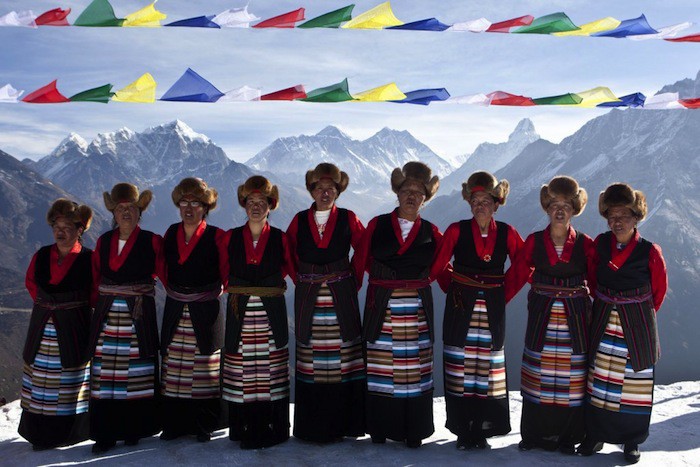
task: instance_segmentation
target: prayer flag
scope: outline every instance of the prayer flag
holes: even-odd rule
[[[421,20],[397,26],[392,26],[385,29],[405,30],[426,31],[443,31],[449,28],[450,26],[443,23],[434,18],[429,19]]]
[[[302,99],[306,97],[306,94],[303,85],[299,85],[292,87],[270,93],[261,96],[259,100],[278,100],[289,101],[297,99]]]
[[[160,99],[162,101],[178,101],[201,102],[216,102],[224,94],[209,82],[191,69],[189,67],[185,72]]]
[[[220,98],[218,102],[240,102],[255,101],[260,100],[261,94],[260,89],[255,88],[245,85],[238,88],[236,88],[225,93],[225,95]]]
[[[597,105],[597,107],[629,107],[634,108],[643,106],[646,98],[644,94],[638,92],[632,94],[620,97],[618,101],[608,102],[604,102]]]
[[[509,33],[511,28],[521,26],[525,26],[529,25],[534,21],[534,17],[530,15],[527,15],[519,17],[492,24],[485,32]]]
[[[619,26],[612,30],[591,34],[596,37],[607,37],[622,38],[634,35],[655,34],[659,32],[652,28],[648,23],[644,14],[639,17],[633,19],[623,20]]]
[[[112,99],[114,101],[120,102],[141,103],[151,103],[155,102],[155,94],[157,84],[150,73],[146,73],[124,88],[116,92]]]
[[[618,27],[622,22],[612,17],[607,17],[592,22],[581,25],[578,30],[575,30],[563,32],[556,32],[552,35],[559,36],[589,36],[601,32],[613,30]]]
[[[121,27],[125,19],[116,18],[114,11],[108,0],[94,0],[79,16],[74,23],[75,26],[96,27]]]
[[[342,26],[342,28],[355,29],[382,29],[388,27],[402,25],[404,23],[396,18],[392,10],[390,3],[387,1],[361,14]]]
[[[69,100],[72,102],[94,102],[103,103],[107,104],[112,96],[114,96],[114,93],[110,91],[114,85],[108,84],[102,86],[84,91],[76,94],[70,97]]]
[[[36,15],[30,10],[17,12],[18,11],[12,11],[0,17],[0,26],[4,26],[27,27],[36,28],[35,20],[37,19]]]
[[[188,27],[211,28],[220,28],[220,25],[213,21],[214,16],[198,16],[200,17],[195,17],[176,21],[169,23],[163,26],[170,27]]]
[[[522,27],[512,32],[514,33],[545,34],[551,34],[557,32],[563,32],[574,31],[579,29],[566,14],[560,12],[536,18],[530,25]]]
[[[354,100],[366,102],[378,102],[402,100],[406,98],[405,94],[401,92],[395,83],[390,83],[385,85],[378,87],[353,95]]]
[[[19,98],[25,91],[14,89],[10,83],[0,87],[0,103],[17,103]]]
[[[517,95],[512,94],[501,91],[495,91],[486,95],[490,100],[490,105],[518,106],[531,106],[535,105],[532,99],[528,97]]]
[[[71,11],[70,7],[65,10],[60,8],[56,8],[45,12],[35,19],[35,24],[38,26],[69,26],[67,18]]]
[[[391,101],[397,103],[409,104],[428,105],[434,101],[445,101],[451,96],[445,88],[438,88],[436,89],[424,89],[407,92],[405,94],[406,97],[402,100]]]
[[[70,101],[58,91],[56,87],[57,80],[55,80],[50,83],[40,88],[25,96],[22,100],[24,102],[38,104],[48,104],[68,102]]]
[[[253,28],[294,28],[296,23],[305,19],[304,17],[305,9],[300,7],[299,9],[265,20],[253,26]]]
[[[339,28],[342,23],[352,20],[352,12],[355,6],[354,3],[350,5],[342,8],[322,15],[312,19],[298,26],[298,28]]]
[[[354,99],[349,93],[347,77],[342,82],[310,91],[305,98],[299,100],[310,102],[340,102],[352,100]]]
[[[215,16],[212,21],[221,27],[234,28],[249,28],[251,22],[259,20],[260,18],[248,12],[247,7],[229,9]]]
[[[155,9],[155,2],[137,11],[126,16],[122,26],[127,27],[161,27],[160,21],[166,19],[168,16]]]

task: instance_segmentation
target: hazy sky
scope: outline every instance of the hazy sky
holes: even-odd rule
[[[500,90],[536,97],[608,86],[618,95],[639,91],[651,96],[664,85],[689,77],[694,78],[700,69],[700,44],[677,44],[654,40],[637,42],[624,39],[588,38],[525,35],[343,30],[211,30],[191,28],[36,28],[0,28],[0,86],[8,83],[28,93],[58,77],[58,89],[66,96],[110,82],[119,89],[149,71],[158,83],[157,97],[161,96],[189,66],[224,92],[245,84],[270,92],[301,83],[309,90],[349,78],[351,92],[359,92],[394,80],[403,91],[444,86],[453,96]],[[245,161],[278,137],[316,133],[329,124],[337,125],[352,137],[363,139],[385,127],[409,131],[439,154],[449,157],[470,152],[481,142],[503,142],[521,118],[530,117],[542,137],[557,142],[605,111],[556,107],[486,108],[457,105],[422,106],[354,103],[326,104],[271,102],[205,104],[160,102],[148,105],[111,102],[107,105],[87,103],[52,105],[0,105],[0,149],[20,158],[40,158],[47,154],[71,131],[90,141],[99,133],[127,127],[137,132],[178,118],[213,139],[233,159]],[[494,22],[526,14],[540,16],[562,10],[578,25],[610,15],[622,20],[645,13],[652,27],[662,27],[686,21],[700,22],[700,3],[696,0],[638,1],[440,0],[393,0],[392,5],[397,18],[407,22],[434,16],[446,24],[484,17]],[[308,19],[349,4],[348,0],[251,0],[248,10],[263,19],[304,6]],[[239,0],[159,0],[156,7],[170,16],[165,22],[214,13],[245,4]],[[91,1],[2,0],[0,14],[30,8],[38,13],[60,6],[72,8],[71,24]],[[148,0],[111,0],[120,18],[148,4]],[[382,2],[358,0],[355,15]]]

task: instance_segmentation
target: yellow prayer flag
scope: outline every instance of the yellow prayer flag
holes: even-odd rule
[[[166,19],[167,15],[155,9],[155,2],[133,13],[126,16],[124,21],[121,27],[161,27],[160,21]]]
[[[404,23],[396,18],[391,8],[390,2],[387,1],[363,13],[341,26],[342,28],[357,29],[382,29],[386,27],[403,25]]]
[[[371,102],[379,102],[397,100],[402,100],[406,98],[406,94],[402,93],[394,82],[389,84],[385,85],[359,93],[352,96],[356,101]]]
[[[124,88],[116,92],[112,99],[113,101],[139,103],[154,103],[157,83],[156,82],[150,73],[146,73]]]
[[[553,33],[556,36],[589,36],[596,33],[612,30],[618,27],[622,22],[612,17],[607,17],[592,22],[581,25],[578,30]]]
[[[620,102],[620,99],[617,98],[608,87],[597,87],[586,91],[576,93],[582,100],[579,104],[573,105],[577,107],[586,107],[591,108],[596,106],[599,104],[607,102]]]

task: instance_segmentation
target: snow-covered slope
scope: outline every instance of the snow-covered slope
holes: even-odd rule
[[[142,440],[135,448],[121,445],[103,456],[93,456],[90,451],[91,441],[71,447],[34,453],[30,445],[16,434],[20,413],[19,400],[0,408],[0,463],[15,466],[87,464],[97,462],[101,465],[169,466],[180,465],[251,465],[260,466],[281,465],[308,466],[333,465],[446,466],[450,465],[507,466],[553,465],[562,466],[625,465],[619,446],[606,445],[599,454],[586,458],[539,450],[524,452],[518,451],[521,399],[517,393],[510,393],[510,403],[512,432],[508,435],[490,439],[491,449],[484,451],[458,451],[455,447],[456,437],[445,428],[445,407],[443,398],[434,398],[434,417],[436,432],[418,449],[407,449],[404,444],[389,441],[384,445],[374,445],[367,436],[356,440],[347,438],[342,442],[326,445],[302,442],[294,438],[278,446],[262,450],[245,451],[229,440],[227,430],[218,431],[210,443],[198,444],[193,437],[164,442],[155,437]],[[639,466],[700,466],[700,435],[697,431],[700,421],[700,382],[683,382],[665,386],[656,386],[649,439],[641,446],[642,457]]]

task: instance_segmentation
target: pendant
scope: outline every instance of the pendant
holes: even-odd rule
[[[490,262],[492,258],[491,255],[487,254],[485,255],[484,255],[482,259],[486,262]]]

